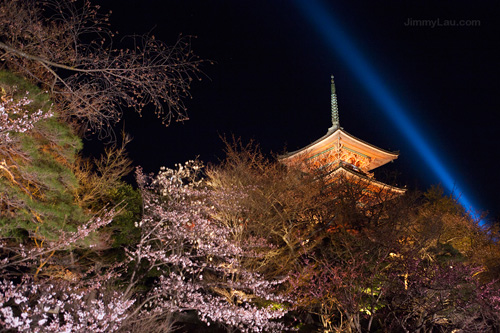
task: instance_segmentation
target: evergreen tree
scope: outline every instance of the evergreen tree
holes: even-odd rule
[[[59,230],[73,230],[88,217],[75,201],[75,192],[79,185],[72,169],[76,156],[82,145],[81,140],[75,134],[69,125],[59,120],[57,116],[51,109],[51,103],[47,94],[22,79],[2,70],[0,74],[1,97],[5,113],[2,122],[5,126],[24,118],[28,120],[29,127],[7,130],[10,140],[0,146],[0,156],[2,167],[0,171],[1,210],[0,218],[2,236],[19,236],[26,235],[39,241],[55,238]],[[7,99],[18,104],[25,100],[24,104],[17,109],[8,104]],[[35,117],[39,112],[40,118]]]

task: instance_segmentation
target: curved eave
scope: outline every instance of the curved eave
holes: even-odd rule
[[[382,189],[385,190],[398,194],[403,194],[407,191],[404,189],[390,185],[387,184],[382,182],[366,176],[361,173],[355,171],[344,167],[343,166],[339,166],[329,174],[332,175],[332,176],[339,173],[346,173],[351,177],[357,178],[369,183]]]
[[[341,128],[336,129],[331,129],[322,137],[301,149],[279,156],[279,159],[283,161],[297,159],[304,155],[304,157],[317,155],[328,150],[332,147],[342,142],[342,145],[359,153],[362,155],[369,156],[372,161],[369,166],[368,170],[372,170],[397,158],[400,152],[392,152],[368,143],[348,133]]]

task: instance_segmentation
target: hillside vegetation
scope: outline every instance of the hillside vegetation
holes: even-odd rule
[[[397,197],[385,197],[384,192],[368,194],[363,184],[340,178],[333,184],[321,168],[305,173],[266,157],[255,144],[230,143],[226,148],[226,158],[216,165],[206,166],[200,161],[188,161],[147,174],[137,167],[134,184],[126,184],[122,178],[133,170],[126,152],[127,135],[113,141],[113,127],[128,110],[141,111],[150,104],[166,124],[173,119],[184,119],[187,113],[181,99],[189,95],[190,81],[198,77],[200,61],[191,53],[189,41],[183,38],[170,47],[150,36],[135,38],[136,49],[117,49],[106,16],[88,2],[50,0],[43,2],[7,0],[0,2],[0,208],[0,332],[280,332],[290,330],[308,332],[500,332],[500,235],[496,227],[483,227],[451,197],[435,186],[424,193],[411,192]],[[105,141],[103,156],[82,156],[82,138],[92,133]]]

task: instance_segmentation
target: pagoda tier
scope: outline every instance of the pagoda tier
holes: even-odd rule
[[[282,163],[289,166],[294,166],[299,168],[306,172],[313,169],[322,170],[332,182],[341,177],[353,182],[359,183],[369,191],[378,192],[387,192],[395,194],[403,194],[405,190],[385,184],[374,179],[373,175],[370,171],[396,159],[400,153],[385,150],[377,147],[353,136],[340,127],[336,93],[332,75],[331,89],[332,93],[331,98],[331,103],[332,125],[324,136],[303,148],[280,156],[279,158]]]
[[[377,147],[359,139],[340,128],[329,130],[326,135],[305,147],[286,154],[279,157],[284,164],[289,164],[299,160],[314,166],[319,166],[318,163],[323,165],[327,164],[334,167],[342,162],[351,165],[353,169],[368,174],[372,170],[393,160],[399,156],[398,152],[391,152]]]
[[[350,167],[350,165],[346,165],[342,162],[338,167],[332,170],[330,170],[327,176],[329,181],[335,183],[344,179],[351,183],[362,187],[367,194],[362,200],[369,204],[377,203],[381,199],[391,199],[395,196],[404,194],[406,190],[375,180],[372,175],[368,175],[358,172]]]

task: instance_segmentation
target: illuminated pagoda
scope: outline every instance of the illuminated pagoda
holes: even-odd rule
[[[278,157],[282,163],[289,166],[295,166],[306,172],[316,169],[326,172],[328,183],[337,182],[342,179],[352,184],[359,184],[368,194],[363,201],[368,204],[374,204],[382,197],[386,199],[403,194],[406,190],[375,180],[371,171],[397,158],[399,153],[385,150],[368,143],[346,132],[340,125],[336,91],[333,76],[331,76],[331,113],[332,125],[324,136],[303,148]]]

